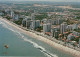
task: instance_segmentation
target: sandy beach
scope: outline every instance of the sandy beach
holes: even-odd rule
[[[26,31],[22,29],[17,26],[13,25],[15,24],[9,23],[11,22],[4,19],[0,18],[0,20],[4,21],[5,22],[11,26],[12,26],[21,31],[34,38],[42,41],[50,45],[55,48],[66,52],[75,56],[76,57],[80,57],[80,52],[70,48],[64,46],[54,42],[44,37],[38,35],[32,32]]]

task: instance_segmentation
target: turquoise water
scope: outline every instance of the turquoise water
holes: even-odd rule
[[[9,25],[2,21],[0,21],[0,56],[25,56],[29,57],[27,56],[34,57],[73,57],[73,56],[69,54],[62,51],[58,50],[43,42],[35,39],[21,32],[13,27],[9,26]],[[6,44],[10,47],[7,49],[3,46]]]

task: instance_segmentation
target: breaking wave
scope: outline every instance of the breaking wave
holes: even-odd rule
[[[42,53],[44,53],[45,56],[50,57],[59,57],[55,54],[53,54],[48,51],[44,48],[31,40],[27,39],[24,35],[21,34],[23,33],[18,32],[20,31],[15,30],[10,26],[5,23],[0,21],[0,24],[2,24],[2,26],[10,30],[12,30],[10,31],[17,33],[15,34],[21,36],[19,37],[25,40],[23,41],[26,41],[32,44],[35,48],[39,49]]]

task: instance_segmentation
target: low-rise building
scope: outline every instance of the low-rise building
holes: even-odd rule
[[[80,36],[80,33],[79,32],[73,31],[72,33],[76,36]]]
[[[78,24],[73,24],[72,27],[73,31],[75,29],[78,29]]]
[[[73,29],[72,30],[72,25],[69,25],[66,27],[68,31],[72,31]]]
[[[43,19],[42,22],[43,24],[47,24],[47,19]]]
[[[71,34],[70,33],[67,37],[67,40],[71,40],[75,38],[75,36]]]
[[[1,11],[0,13],[0,16],[4,15]]]
[[[16,14],[13,16],[13,20],[19,20],[19,16],[20,15]]]

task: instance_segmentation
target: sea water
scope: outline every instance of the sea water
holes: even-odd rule
[[[33,57],[73,57],[73,56],[65,52],[64,52],[52,47],[46,43],[45,43],[41,41],[31,37],[24,33],[11,26],[3,21],[0,20],[0,56],[18,56]],[[8,45],[9,48],[5,48],[4,45]]]

